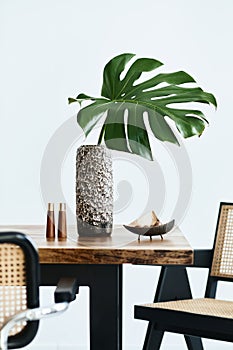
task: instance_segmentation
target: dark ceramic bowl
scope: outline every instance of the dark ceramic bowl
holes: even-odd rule
[[[126,229],[133,233],[138,235],[139,236],[138,238],[140,241],[140,236],[148,236],[150,237],[160,235],[163,240],[163,235],[171,231],[174,226],[175,222],[174,218],[173,220],[167,223],[156,226],[142,227],[138,227],[126,225],[123,225]]]

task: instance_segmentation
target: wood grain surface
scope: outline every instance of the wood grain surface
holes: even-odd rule
[[[0,231],[18,231],[29,235],[35,243],[38,249],[41,263],[56,264],[121,264],[125,263],[136,264],[153,264],[160,265],[175,264],[180,265],[184,264],[191,265],[193,262],[193,251],[185,237],[177,226],[161,240],[160,237],[153,237],[152,241],[147,237],[142,237],[139,243],[137,237],[128,231],[122,226],[116,226],[113,231],[111,237],[97,238],[90,237],[84,238],[78,236],[76,230],[75,226],[68,226],[68,236],[66,241],[59,242],[57,239],[53,242],[46,241],[46,228],[42,225],[5,225],[0,227]]]

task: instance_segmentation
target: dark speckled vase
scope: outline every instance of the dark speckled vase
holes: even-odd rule
[[[83,236],[98,237],[111,235],[113,222],[113,186],[112,163],[111,153],[104,145],[84,145],[77,149],[76,166],[76,212],[78,231],[78,235]]]

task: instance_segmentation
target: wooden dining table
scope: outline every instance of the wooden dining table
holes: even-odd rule
[[[31,237],[38,249],[41,269],[41,286],[55,286],[61,277],[76,277],[80,286],[89,286],[90,290],[90,350],[122,350],[122,264],[147,265],[159,265],[163,266],[154,300],[168,300],[175,292],[178,296],[189,293],[190,288],[187,284],[187,277],[184,266],[193,265],[193,250],[180,229],[176,227],[162,238],[158,236],[151,238],[141,237],[140,242],[136,235],[128,231],[122,226],[115,226],[110,237],[79,237],[75,226],[69,226],[66,241],[46,241],[45,226],[41,225],[9,225],[0,227],[1,230],[19,231],[27,234]],[[144,348],[147,349],[147,343],[153,334],[153,330],[148,328]]]

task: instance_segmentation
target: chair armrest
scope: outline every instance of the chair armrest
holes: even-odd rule
[[[68,277],[64,277],[66,278],[61,278],[58,283],[54,294],[55,303],[68,302],[70,302],[76,299],[76,294],[78,294],[79,290],[79,288],[78,283],[76,278]]]
[[[27,321],[33,321],[38,320],[59,314],[60,314],[67,310],[70,302],[76,299],[76,295],[78,292],[79,287],[76,278],[61,278],[58,283],[57,287],[54,294],[55,304],[48,307],[40,307],[32,309],[27,309],[13,316],[6,321],[3,325],[0,332],[0,350],[7,350],[7,342],[9,333],[12,327],[14,327],[18,322]]]
[[[30,321],[41,320],[39,319],[46,318],[52,316],[54,316],[62,313],[68,309],[69,303],[67,302],[62,302],[64,303],[60,303],[54,304],[48,307],[42,307],[31,309],[27,309],[9,318],[2,326],[0,333],[0,349],[3,350],[7,350],[8,348],[7,343],[10,330],[19,322]]]

